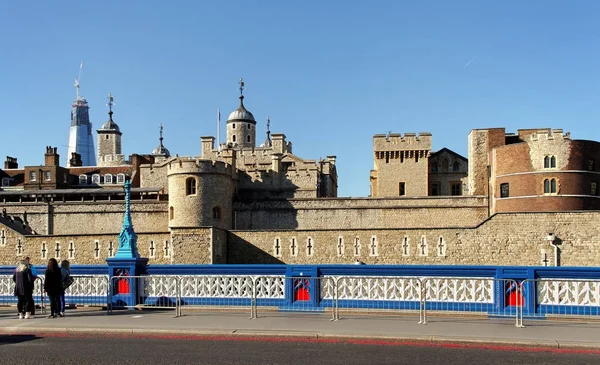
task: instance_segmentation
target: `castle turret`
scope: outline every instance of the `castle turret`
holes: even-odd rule
[[[244,83],[240,78],[240,98],[240,106],[230,114],[226,123],[227,135],[227,145],[240,148],[247,147],[252,148],[256,146],[256,121],[253,115],[244,106],[243,102],[244,96],[243,97]]]
[[[374,168],[371,172],[371,196],[376,197],[407,196],[428,196],[428,160],[431,148],[431,133],[422,132],[418,134],[410,133],[401,134],[391,133],[387,135],[381,134],[373,136],[374,158]]]
[[[108,97],[109,101],[108,105],[109,107],[109,119],[101,128],[97,130],[98,136],[98,166],[113,166],[122,165],[124,162],[124,157],[121,153],[121,138],[122,134],[118,125],[113,120],[113,113],[112,109],[113,103],[113,98],[110,93]]]
[[[177,158],[169,162],[167,171],[169,194],[169,228],[207,227],[212,226],[224,229],[232,229],[232,207],[234,188],[234,182],[232,176],[234,169],[231,165],[220,161],[200,160],[181,158]]]

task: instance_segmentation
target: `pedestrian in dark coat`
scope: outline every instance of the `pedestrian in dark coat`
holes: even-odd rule
[[[62,276],[61,271],[55,258],[51,258],[48,262],[48,265],[45,274],[44,285],[44,289],[48,296],[50,301],[51,313],[47,318],[56,318],[60,311],[60,296],[63,290],[62,285]]]
[[[15,283],[14,295],[18,297],[17,306],[19,319],[28,318],[26,319],[32,318],[31,312],[34,304],[33,300],[29,300],[32,296],[34,288],[34,278],[26,260],[19,261],[19,263],[13,275],[13,280]]]

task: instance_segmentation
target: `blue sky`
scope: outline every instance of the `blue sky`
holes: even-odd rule
[[[85,64],[80,88],[90,105],[91,122],[96,129],[107,120],[106,96],[110,91],[115,97],[114,118],[123,132],[123,154],[150,153],[158,143],[158,124],[165,125],[165,144],[174,155],[191,156],[200,155],[200,136],[216,135],[216,109],[226,117],[238,104],[237,80],[242,76],[246,82],[245,104],[258,120],[258,140],[264,136],[266,117],[270,115],[273,133],[283,133],[294,143],[294,153],[307,159],[338,155],[339,196],[368,196],[372,154],[372,135],[380,132],[433,132],[433,149],[449,148],[467,157],[467,135],[472,128],[505,127],[511,133],[520,128],[551,127],[570,131],[574,139],[600,140],[598,122],[600,115],[600,1],[583,1],[353,1],[71,1],[55,1],[4,1],[0,6],[0,160],[7,155],[17,157],[21,166],[42,164],[46,145],[58,146],[63,164],[66,160],[71,104],[76,95],[73,85],[81,59]]]

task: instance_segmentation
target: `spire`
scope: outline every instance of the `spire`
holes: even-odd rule
[[[112,121],[112,117],[113,113],[112,111],[112,107],[114,104],[114,99],[111,93],[109,93],[107,99],[108,97],[109,103],[108,101],[107,105],[109,108],[109,121],[113,122]]]
[[[152,154],[158,156],[170,157],[170,153],[169,150],[164,147],[163,142],[163,125],[161,122],[160,126],[159,137],[159,145],[153,150]]]
[[[265,146],[263,147],[270,147],[272,146],[272,142],[270,136],[271,132],[270,131],[270,118],[271,117],[267,116],[266,121],[267,121],[266,126],[267,130],[266,132],[267,136],[265,141],[263,145]]]
[[[240,101],[240,105],[244,106],[243,105],[243,101],[244,97],[243,95],[243,91],[245,88],[243,78],[240,78],[239,82],[238,82],[240,86],[239,88],[240,94],[240,98],[239,96]]]

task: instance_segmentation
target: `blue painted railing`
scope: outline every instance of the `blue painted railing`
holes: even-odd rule
[[[600,267],[530,267],[508,266],[461,266],[389,265],[148,265],[147,275],[166,275],[185,276],[189,275],[232,276],[277,276],[286,278],[284,299],[257,299],[257,305],[268,305],[293,310],[295,305],[293,284],[298,282],[295,278],[318,279],[326,277],[391,277],[444,278],[448,277],[463,278],[484,278],[495,279],[494,290],[494,304],[489,304],[490,312],[509,307],[506,298],[508,291],[498,284],[503,280],[513,280],[521,286],[519,290],[524,299],[523,312],[524,316],[538,316],[542,314],[584,314],[599,315],[600,309],[596,306],[560,305],[545,305],[538,303],[538,283],[534,280],[591,280],[600,281]],[[418,303],[411,302],[385,303],[375,300],[353,301],[354,306],[358,305],[364,308],[377,308],[384,305],[390,308],[418,309]],[[108,275],[108,265],[72,265],[71,270],[72,275]],[[315,285],[309,289],[309,297],[315,308],[331,306],[331,300],[322,300],[319,286]],[[204,298],[182,298],[183,304],[204,304],[217,302]],[[454,303],[451,309],[471,311],[473,307],[467,303]],[[0,266],[0,275],[12,275],[14,267]],[[9,299],[10,293],[0,293],[4,303]],[[43,275],[46,267],[36,266],[38,274]],[[248,305],[248,299],[239,300],[240,305]],[[347,303],[340,299],[337,306],[342,307]]]

